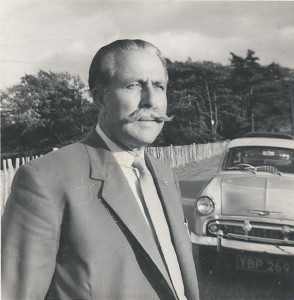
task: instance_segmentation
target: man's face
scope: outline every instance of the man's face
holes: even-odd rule
[[[167,82],[166,75],[161,61],[156,55],[145,50],[133,51],[135,50],[129,50],[121,53],[117,59],[115,74],[112,78],[110,83],[104,92],[103,102],[104,104],[103,111],[100,117],[104,120],[98,120],[103,127],[104,131],[113,139],[129,149],[139,148],[153,142],[161,131],[164,123],[156,121],[152,118],[143,118],[130,122],[126,120],[131,114],[144,107],[148,110],[155,109],[160,113],[166,114],[167,104],[166,92]]]

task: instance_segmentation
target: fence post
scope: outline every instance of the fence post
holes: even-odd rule
[[[20,165],[20,158],[16,158],[15,167],[16,171],[19,167]]]
[[[7,162],[4,158],[3,163],[3,175],[1,171],[1,175],[2,191],[1,208],[1,213],[3,212],[7,198],[8,198],[8,173]]]
[[[8,168],[8,172],[13,173],[14,170],[13,169],[12,159],[7,159]]]

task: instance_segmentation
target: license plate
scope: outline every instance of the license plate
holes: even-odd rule
[[[251,271],[268,273],[285,275],[289,275],[292,274],[292,266],[290,262],[288,262],[280,260],[266,259],[255,257],[241,255],[237,255],[236,258],[236,265],[237,269]]]

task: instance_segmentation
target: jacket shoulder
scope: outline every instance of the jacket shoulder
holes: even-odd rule
[[[37,169],[40,173],[41,172],[51,173],[49,172],[59,170],[62,168],[63,170],[76,168],[76,169],[81,167],[81,165],[85,166],[85,164],[89,164],[88,161],[88,156],[86,148],[84,144],[80,142],[78,142],[66,146],[59,149],[55,151],[50,152],[41,157],[31,161],[27,164]]]

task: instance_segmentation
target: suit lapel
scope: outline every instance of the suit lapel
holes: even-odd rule
[[[153,237],[151,230],[147,224],[124,174],[114,157],[100,137],[96,132],[92,130],[89,135],[84,141],[89,155],[90,169],[90,178],[104,181],[101,197],[111,208],[135,238],[152,260],[164,277],[169,286],[173,290],[171,282]]]
[[[167,221],[170,229],[171,238],[176,252],[182,275],[187,299],[198,299],[198,291],[197,280],[194,266],[190,264],[193,260],[191,248],[191,243],[187,233],[187,230],[184,224],[184,217],[181,212],[182,208],[178,198],[178,192],[175,186],[175,179],[172,173],[168,170],[165,172],[161,165],[154,164],[148,155],[145,155],[146,162],[151,172],[154,177],[158,192],[160,198],[165,212]]]

